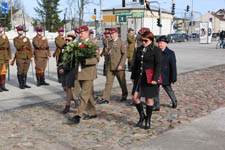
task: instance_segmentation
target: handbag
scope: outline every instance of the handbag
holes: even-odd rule
[[[152,69],[146,69],[145,72],[146,72],[147,82],[149,84],[151,84],[154,73],[154,70]],[[162,82],[162,78],[161,73],[158,81],[158,84],[161,84]]]

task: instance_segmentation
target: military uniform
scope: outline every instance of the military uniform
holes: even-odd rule
[[[59,55],[62,51],[63,46],[67,43],[66,42],[62,36],[58,35],[55,39],[56,49],[53,55],[53,57],[56,57],[56,62],[58,67],[58,63]],[[60,83],[60,75],[58,71],[58,68],[57,70],[58,80]]]
[[[44,85],[49,85],[49,84],[45,82],[45,71],[48,61],[48,57],[52,56],[51,55],[50,50],[49,48],[47,39],[42,39],[42,36],[38,36],[38,35],[33,38],[34,53],[35,63],[36,76],[37,80],[37,86]]]
[[[108,57],[107,52],[107,51],[109,40],[108,38],[104,38],[103,41],[103,50],[101,55],[104,56],[104,63],[103,74],[105,77],[107,72],[106,69],[106,62],[108,58],[107,55]]]
[[[3,34],[1,35],[0,36],[0,92],[4,91],[8,91],[9,90],[5,88],[6,75],[9,62],[9,61],[11,58],[12,57],[11,54],[10,44],[7,36]]]
[[[126,100],[128,93],[126,81],[125,76],[125,64],[127,56],[127,49],[125,43],[119,38],[117,38],[117,39],[109,41],[109,45],[107,53],[108,57],[107,55],[108,58],[106,62],[106,69],[107,71],[105,88],[102,99],[99,102],[100,104],[104,103],[108,103],[110,99],[110,96],[114,80],[115,76],[116,76],[119,82],[120,86],[122,90],[122,97],[121,101]],[[118,68],[118,66],[122,66],[123,70],[117,70]]]
[[[16,55],[15,53],[17,68],[17,75],[21,90],[22,89],[27,88],[31,88],[26,84],[27,76],[27,72],[28,72],[31,60],[31,59],[33,56],[32,49],[30,41],[27,37],[23,36],[19,36],[13,39],[14,45],[16,49]],[[26,37],[27,41],[25,42],[23,41]]]
[[[127,37],[128,45],[128,68],[130,72],[131,70],[131,69],[133,62],[133,57],[135,56],[133,56],[135,51],[136,37],[134,34],[128,33]]]

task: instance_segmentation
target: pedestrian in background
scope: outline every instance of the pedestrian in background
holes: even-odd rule
[[[133,88],[132,93],[134,102],[136,106],[136,108],[139,113],[140,118],[136,126],[138,127],[142,127],[143,125],[144,119],[145,121],[145,129],[149,129],[151,126],[151,117],[154,103],[153,98],[154,97],[158,95],[159,89],[157,84],[160,76],[160,69],[161,57],[160,50],[157,46],[156,48],[153,44],[154,42],[154,36],[152,32],[146,31],[142,36],[142,41],[143,45],[137,48],[137,50],[135,56],[135,60],[131,76],[131,80],[133,81]],[[146,116],[143,109],[143,105],[141,101],[141,97],[144,97],[146,102]],[[155,74],[150,74],[151,69],[154,73]]]
[[[43,28],[41,27],[36,27],[35,31],[36,29],[37,34],[33,39],[32,43],[33,43],[34,50],[35,66],[37,82],[37,86],[45,85],[49,85],[50,84],[45,81],[45,70],[48,63],[48,61],[51,56],[51,55],[47,39],[45,38],[47,37],[42,36]]]
[[[75,79],[77,79],[77,65],[74,58],[71,62],[68,62],[67,66],[65,66],[61,65],[61,64],[63,60],[63,52],[67,45],[68,46],[73,40],[74,42],[75,36],[73,35],[67,35],[66,39],[66,44],[63,46],[62,51],[59,55],[58,64],[59,64],[59,68],[60,78],[62,85],[63,88],[66,93],[67,100],[65,108],[62,113],[65,114],[69,112],[70,108],[71,101],[73,98],[73,94],[72,89],[74,86]],[[67,67],[71,65],[72,66],[71,68]],[[75,96],[77,96],[76,94]]]
[[[3,28],[1,24],[0,25],[0,92],[4,91],[8,91],[8,90],[5,86],[6,79],[6,75],[9,63],[9,61],[12,57],[11,51],[10,44],[8,37],[3,33]]]
[[[32,63],[32,59],[33,55],[31,43],[29,39],[25,36],[22,34],[24,34],[24,30],[23,26],[19,26],[15,29],[17,29],[18,36],[13,39],[13,42],[16,49],[15,58],[16,58],[17,72],[17,76],[19,84],[19,88],[21,89],[30,88],[32,88],[26,84],[27,80],[27,73],[29,69],[30,63]]]
[[[106,56],[108,56],[107,53],[107,51],[110,39],[111,39],[110,34],[110,32],[109,31],[105,31],[104,34],[105,36],[103,40],[103,49],[100,56],[103,57],[104,55],[104,63],[103,70],[103,74],[105,77],[107,72],[106,69],[106,65],[107,59],[110,59]]]
[[[59,28],[58,31],[58,35],[55,39],[56,50],[55,51],[53,54],[53,57],[57,58],[56,59],[57,69],[58,67],[58,62],[59,54],[61,53],[62,49],[66,42],[63,36],[64,36],[64,30],[63,28]],[[58,82],[60,82],[60,75],[58,71],[58,68],[57,70]]]
[[[109,42],[107,53],[106,69],[107,71],[105,87],[103,95],[101,98],[99,98],[97,102],[100,104],[108,104],[110,99],[111,92],[115,77],[116,77],[120,85],[122,92],[122,96],[120,100],[121,102],[127,100],[128,93],[125,75],[125,64],[127,57],[127,49],[124,41],[122,41],[119,37],[118,31],[116,28],[112,28],[110,31],[111,40]]]
[[[136,37],[135,32],[134,34],[134,29],[130,28],[129,28],[127,37],[128,47],[128,69],[130,73],[132,71],[133,59],[134,55],[133,57],[135,51]]]
[[[168,40],[166,36],[160,36],[159,39],[158,46],[161,50],[161,70],[162,80],[162,84],[161,84],[163,88],[166,92],[170,98],[172,102],[172,108],[176,108],[177,106],[177,100],[174,92],[172,88],[171,83],[175,83],[177,80],[177,74],[176,59],[174,51],[170,50],[167,46],[168,42]],[[157,95],[154,99],[155,104],[153,110],[158,111],[160,110],[160,102],[159,95]]]

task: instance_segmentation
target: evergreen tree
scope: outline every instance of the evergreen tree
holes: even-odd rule
[[[0,16],[1,18],[0,22],[3,26],[4,27],[5,27],[9,30],[11,30],[11,15],[9,14],[3,14]]]
[[[39,17],[40,16],[41,17],[35,19],[35,21],[43,25],[44,23],[46,30],[48,30],[49,32],[53,32],[57,31],[58,28],[63,27],[63,24],[59,17],[59,13],[61,13],[62,12],[58,9],[59,3],[60,0],[37,0],[38,6],[39,7],[34,8],[34,9]]]

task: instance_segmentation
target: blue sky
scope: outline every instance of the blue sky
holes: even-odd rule
[[[216,11],[223,8],[224,10],[225,8],[225,0],[193,0],[193,5],[194,11],[197,11],[202,13],[203,14],[209,11]],[[176,4],[176,11],[175,11],[178,16],[182,16],[184,11],[185,10],[187,5],[190,5],[190,11],[192,8],[192,0],[174,0]],[[36,0],[20,0],[24,3],[25,9],[25,10],[30,16],[35,17],[35,11],[32,9],[37,6],[37,4]],[[121,5],[122,1],[123,0],[102,0],[102,9],[107,8],[113,8],[113,6],[117,5]],[[161,3],[161,7],[168,10],[171,10],[171,0],[157,0]],[[85,18],[88,18],[85,20],[91,20],[91,16],[93,11],[93,8],[97,8],[97,13],[99,13],[99,6],[93,6],[89,8],[91,9],[87,9],[87,11],[89,14],[90,15],[86,14]],[[66,0],[61,0],[60,3],[60,9],[63,10],[65,9],[66,5]],[[126,0],[126,2],[130,2],[133,0]],[[99,2],[99,0],[96,0],[96,2]],[[63,16],[62,14],[61,17]]]

